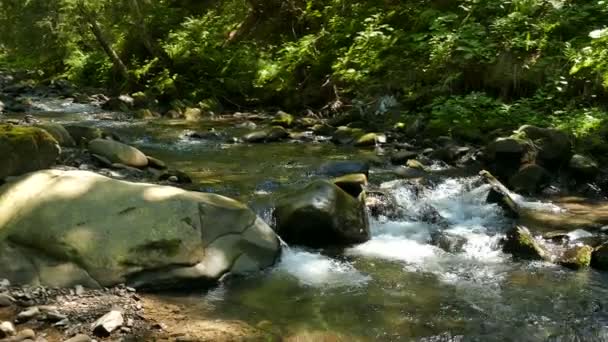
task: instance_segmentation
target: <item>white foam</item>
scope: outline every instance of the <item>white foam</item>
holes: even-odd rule
[[[355,269],[351,264],[343,261],[339,261],[317,253],[313,253],[297,248],[284,247],[283,253],[281,261],[274,270],[277,272],[284,272],[296,278],[301,284],[316,287],[332,287],[361,286],[366,284],[371,278]]]

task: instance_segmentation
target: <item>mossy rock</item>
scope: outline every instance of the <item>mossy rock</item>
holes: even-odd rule
[[[35,125],[37,127],[45,130],[58,142],[60,146],[65,147],[73,147],[76,145],[75,141],[71,135],[64,126],[54,123],[44,123]]]
[[[161,115],[160,114],[149,109],[138,109],[134,114],[134,118],[147,120],[148,119],[153,119],[161,117]]]
[[[260,130],[249,133],[243,136],[243,141],[250,143],[276,142],[287,138],[290,136],[289,132],[280,126],[274,126],[264,130]]]
[[[577,269],[586,268],[590,266],[592,257],[593,249],[591,246],[583,245],[581,246],[576,246],[565,251],[565,252],[558,262],[562,266],[573,269]]]
[[[309,117],[303,117],[305,118],[300,118],[296,120],[297,127],[298,126],[304,128],[310,128],[318,124],[319,121],[317,119]]]
[[[406,162],[406,167],[413,169],[427,172],[428,170],[428,168],[423,164],[417,160],[413,159],[411,159]]]
[[[345,126],[339,126],[332,136],[332,142],[343,145],[351,144],[355,142],[365,134],[363,130],[359,128],[353,128]]]
[[[272,124],[276,126],[280,126],[286,128],[292,127],[294,123],[294,118],[292,115],[282,111],[279,111],[275,116],[272,121]]]
[[[543,247],[535,239],[527,228],[519,226],[516,226],[507,233],[506,240],[503,247],[503,252],[512,254],[516,258],[530,260],[551,260],[548,251]]]
[[[91,127],[78,125],[65,125],[64,127],[69,133],[77,144],[87,143],[92,140],[104,138],[105,134],[101,129],[95,127]]]
[[[333,135],[336,130],[336,128],[327,124],[317,124],[311,127],[311,128],[314,133],[318,135],[326,136],[330,136]]]
[[[360,137],[359,137],[355,143],[355,146],[362,147],[371,147],[376,146],[376,144],[380,142],[382,139],[381,135],[377,133],[367,133]]]
[[[517,192],[527,194],[534,194],[538,192],[551,181],[550,173],[541,166],[534,164],[526,164],[516,174],[511,177],[509,183],[512,189]]]
[[[0,125],[0,180],[10,176],[15,176],[34,171],[48,168],[53,165],[60,154],[61,150],[58,143],[51,134],[41,128],[31,127],[24,127],[9,125]]]
[[[183,111],[183,115],[186,121],[198,121],[202,119],[203,117],[203,111],[199,108],[188,107]]]

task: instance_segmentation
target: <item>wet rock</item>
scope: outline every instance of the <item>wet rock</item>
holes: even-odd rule
[[[550,183],[551,177],[547,170],[540,166],[535,164],[526,164],[516,174],[511,177],[509,184],[514,191],[526,194],[534,194],[539,192]]]
[[[35,318],[39,315],[40,315],[40,311],[38,307],[31,307],[21,312],[17,315],[16,320],[18,322],[26,322]]]
[[[595,249],[592,253],[591,260],[591,266],[594,268],[602,270],[608,270],[608,243],[605,243]]]
[[[95,335],[99,337],[107,337],[111,335],[115,330],[121,327],[124,323],[122,312],[115,310],[109,312],[94,322],[92,326],[92,330]]]
[[[413,169],[427,172],[428,170],[428,168],[421,163],[421,162],[417,160],[411,159],[406,162],[406,167]]]
[[[311,127],[312,130],[315,134],[323,136],[329,136],[333,135],[336,130],[334,127],[327,124],[317,124]]]
[[[319,174],[331,177],[339,177],[344,175],[361,173],[367,176],[369,175],[369,164],[365,162],[359,161],[334,161],[330,162],[327,162],[322,165],[319,170]]]
[[[251,121],[247,121],[240,123],[235,126],[237,128],[239,128],[252,129],[252,130],[257,128],[257,124]]]
[[[83,126],[77,125],[64,125],[64,127],[67,131],[72,137],[76,144],[80,145],[88,143],[90,141],[103,138],[105,134],[101,129],[94,127]]]
[[[289,137],[289,132],[282,127],[278,126],[274,126],[270,128],[265,130],[252,132],[243,136],[243,141],[250,143],[275,142],[285,139]]]
[[[18,285],[35,283],[55,287],[71,287],[79,284],[91,287],[111,286],[123,283],[136,288],[170,288],[212,284],[227,272],[237,274],[258,270],[272,265],[280,253],[279,241],[273,230],[244,204],[218,195],[187,191],[173,187],[120,181],[84,171],[45,170],[17,179],[0,187],[0,208],[5,222],[0,239],[0,273]],[[40,224],[43,220],[45,229],[41,232]],[[23,318],[31,316],[23,312]]]
[[[166,170],[159,176],[159,180],[162,181],[170,181],[174,183],[185,184],[191,184],[192,180],[190,176],[184,172],[177,170]]]
[[[123,94],[117,97],[113,97],[109,99],[109,100],[102,104],[102,109],[113,111],[120,111],[125,112],[129,111],[134,108],[134,100],[131,96]]]
[[[537,151],[537,162],[548,169],[555,169],[569,162],[572,156],[573,143],[571,137],[566,133],[553,128],[542,128],[530,125],[525,125],[520,127],[516,134],[522,135],[533,142],[534,146]]]
[[[6,338],[9,337],[14,336],[16,335],[16,331],[15,326],[10,322],[7,321],[0,323],[0,339]]]
[[[318,124],[319,121],[317,119],[309,117],[304,117],[296,120],[296,124],[297,126],[302,128],[309,129],[313,127]]]
[[[354,197],[358,197],[364,190],[367,185],[367,176],[364,174],[351,174],[335,178],[332,182],[344,191]]]
[[[153,111],[149,109],[139,109],[134,113],[133,118],[138,119],[146,120],[160,118],[161,114],[157,112]]]
[[[217,141],[222,140],[224,139],[223,135],[213,129],[210,130],[206,132],[195,132],[188,135],[188,137],[196,139],[205,140]]]
[[[377,190],[371,191],[367,190],[366,193],[365,203],[372,217],[376,217],[382,216],[390,218],[395,218],[399,217],[400,213],[400,209],[397,204],[397,200],[391,193],[387,191]]]
[[[550,259],[548,251],[542,246],[535,239],[527,228],[519,226],[516,226],[507,232],[506,239],[503,248],[503,252],[512,254],[516,258],[531,260],[548,260]]]
[[[167,168],[167,167],[166,163],[159,159],[153,157],[147,156],[148,162],[148,166],[159,170],[163,170]]]
[[[486,162],[491,170],[499,179],[508,180],[521,168],[522,163],[530,162],[534,162],[534,157],[532,154],[532,148],[530,142],[519,137],[501,137],[486,146],[485,154]]]
[[[581,178],[583,180],[589,180],[594,178],[598,175],[599,171],[599,167],[597,163],[592,159],[588,157],[579,154],[575,154],[571,159],[569,163],[569,169],[571,170],[575,177]]]
[[[109,159],[103,156],[95,154],[91,154],[92,159],[97,162],[103,167],[107,167],[111,168],[113,164]]]
[[[79,334],[74,336],[69,339],[64,341],[65,342],[92,342],[92,339],[88,336],[83,334]]]
[[[335,143],[340,145],[344,145],[351,144],[355,142],[364,135],[364,131],[359,128],[353,128],[345,126],[339,126],[335,131],[332,136],[331,141]]]
[[[55,163],[60,154],[61,150],[56,140],[48,133],[40,128],[28,127],[21,127],[9,125],[0,125],[0,180],[9,176],[17,176],[29,172],[48,168]]]
[[[89,151],[93,154],[97,154],[106,158],[113,163],[118,163],[133,167],[142,168],[148,166],[148,158],[142,152],[135,148],[125,144],[111,140],[101,139],[96,139],[89,142],[88,147]]]
[[[74,140],[70,134],[65,127],[59,124],[51,123],[41,123],[34,126],[43,129],[49,133],[59,144],[60,146],[65,147],[73,147],[76,145]]]
[[[275,215],[278,233],[286,242],[313,247],[322,247],[336,245],[348,245],[365,242],[370,239],[370,233],[366,210],[363,201],[352,196],[330,182],[320,180],[312,183],[303,189],[285,195],[277,201]]]
[[[183,113],[183,117],[188,121],[200,121],[203,117],[203,111],[199,108],[195,108],[189,107],[185,109]]]
[[[562,266],[573,269],[578,269],[585,268],[590,266],[593,250],[591,246],[584,245],[580,246],[575,246],[565,251],[561,257],[558,262]]]
[[[408,160],[413,159],[415,159],[418,154],[417,152],[406,150],[403,150],[395,152],[391,155],[391,163],[395,164],[396,165],[401,165],[405,164]]]
[[[461,253],[463,250],[463,248],[467,242],[466,238],[462,236],[454,234],[444,230],[445,231],[436,231],[431,234],[431,243],[436,246],[449,253]]]
[[[287,128],[291,127],[294,123],[294,118],[292,115],[282,111],[279,111],[272,120],[272,125],[279,126],[286,128]]]
[[[289,132],[282,127],[278,126],[272,126],[267,132],[266,142],[274,142],[279,141],[285,139],[289,137]]]
[[[355,146],[362,147],[372,147],[377,145],[378,144],[386,143],[387,139],[385,135],[384,134],[374,133],[368,133],[358,138],[355,143]]]

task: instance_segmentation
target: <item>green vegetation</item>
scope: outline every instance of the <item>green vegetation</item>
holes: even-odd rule
[[[0,37],[3,65],[37,70],[42,78],[67,78],[82,85],[102,86],[127,92],[142,91],[166,104],[178,98],[188,103],[218,103],[227,108],[278,107],[296,111],[308,108],[323,112],[350,111],[364,114],[370,120],[392,125],[421,117],[428,121],[427,132],[435,134],[451,134],[468,138],[497,129],[511,129],[523,123],[558,126],[570,130],[579,138],[597,140],[597,133],[605,131],[608,70],[608,2],[601,0],[522,0],[501,1],[481,0],[352,1],[342,0],[230,0],[222,1],[128,0],[42,0],[0,1]],[[385,111],[396,112],[390,120],[372,114]],[[598,142],[580,144],[595,148]]]

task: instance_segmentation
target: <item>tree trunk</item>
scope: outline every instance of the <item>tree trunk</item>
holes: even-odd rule
[[[89,12],[88,12],[83,3],[80,3],[80,10],[82,14],[87,22],[91,30],[97,41],[101,47],[111,60],[115,69],[119,72],[124,79],[128,81],[130,80],[130,76],[127,68],[125,64],[106,38],[103,33],[97,21],[93,15]]]

